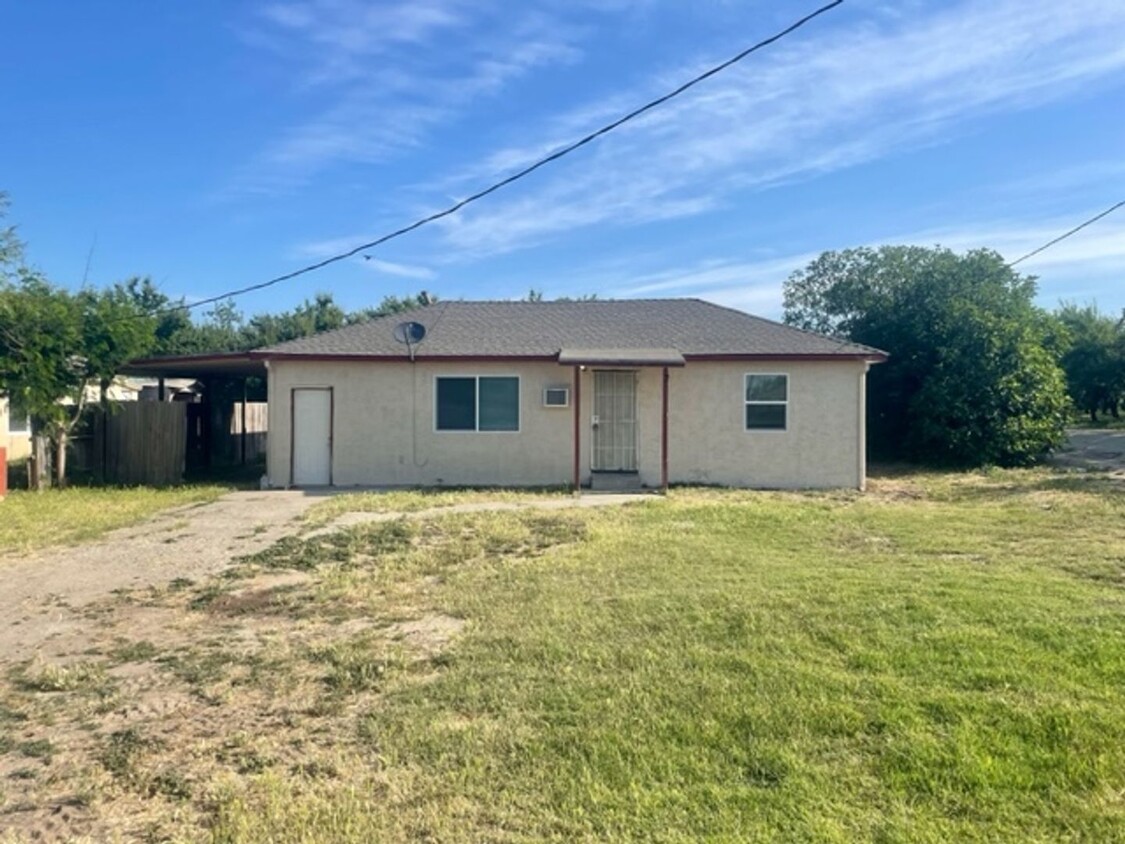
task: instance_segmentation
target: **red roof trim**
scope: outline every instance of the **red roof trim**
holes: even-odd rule
[[[300,354],[266,353],[252,353],[252,357],[270,360],[305,361],[326,362],[324,361],[394,363],[410,362],[410,357],[405,353],[398,355],[327,354]],[[520,356],[512,355],[433,355],[417,354],[416,361],[422,362],[557,362],[557,355]]]
[[[684,354],[685,359],[689,362],[752,361],[821,361],[860,360],[878,363],[885,362],[888,358],[887,354],[876,352],[869,352],[863,353],[854,353],[822,354],[702,354],[696,355]]]
[[[878,363],[887,360],[887,354],[870,353],[811,354],[684,354],[686,362],[758,361],[836,361],[861,360]],[[250,358],[257,359],[325,362],[327,361],[392,363],[409,361],[407,355],[320,354],[290,354],[253,352]],[[426,362],[558,362],[558,355],[431,355],[419,354],[416,361]]]
[[[320,354],[291,354],[252,351],[248,352],[206,354],[144,358],[131,361],[130,365],[144,366],[166,363],[211,363],[231,361],[270,360],[364,362],[391,363],[409,361],[408,355]],[[821,361],[862,360],[878,363],[888,360],[887,354],[871,352],[866,353],[810,354],[684,354],[685,361],[692,362],[751,361]],[[558,355],[431,355],[419,354],[417,360],[428,362],[558,362]]]

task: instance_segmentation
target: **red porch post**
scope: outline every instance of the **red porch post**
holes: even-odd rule
[[[581,422],[580,406],[581,396],[581,367],[577,365],[573,369],[574,376],[573,381],[573,404],[574,408],[573,423],[574,428],[573,435],[573,485],[575,495],[580,493],[580,444]]]
[[[666,493],[669,485],[668,462],[668,428],[669,406],[669,368],[664,365],[662,375],[662,416],[661,439],[661,482],[662,490]]]

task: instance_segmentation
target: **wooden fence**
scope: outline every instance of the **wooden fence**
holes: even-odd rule
[[[216,443],[220,456],[230,463],[254,463],[265,456],[268,426],[268,403],[264,402],[233,403],[229,425],[223,426],[228,433],[219,433]],[[245,429],[245,437],[242,436]]]
[[[84,420],[69,439],[68,473],[73,477],[84,477],[96,483],[156,486],[179,483],[186,476],[205,476],[211,469],[254,464],[265,459],[268,431],[268,404],[263,402],[236,403],[221,410],[211,405],[194,403],[141,401],[119,403],[107,414],[98,407],[89,408]]]
[[[108,414],[98,413],[94,418],[91,454],[88,461],[91,466],[104,466],[104,481],[111,484],[160,486],[181,482],[184,473],[187,436],[187,417],[185,403],[127,402],[119,405]]]

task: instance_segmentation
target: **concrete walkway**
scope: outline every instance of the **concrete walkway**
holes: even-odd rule
[[[1068,432],[1068,444],[1052,458],[1051,463],[1064,468],[1078,468],[1093,471],[1105,471],[1117,476],[1125,477],[1125,430],[1117,429],[1073,429]]]

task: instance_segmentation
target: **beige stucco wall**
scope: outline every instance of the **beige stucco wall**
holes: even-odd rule
[[[833,362],[691,363],[683,369],[673,370],[670,379],[669,471],[672,482],[701,483],[768,488],[863,487],[864,479],[863,422],[865,363],[853,361]],[[745,373],[784,373],[789,375],[789,402],[786,431],[745,431],[743,388]]]
[[[377,485],[549,485],[570,483],[573,475],[573,409],[543,408],[542,388],[572,383],[573,370],[553,363],[502,364],[318,362],[272,361],[269,373],[270,421],[268,477],[272,486],[288,486],[290,474],[290,405],[292,388],[332,386],[334,393],[333,483],[338,486]],[[855,487],[863,485],[862,422],[864,363],[846,361],[751,364],[736,362],[693,362],[669,372],[669,475],[672,483],[707,483],[768,488]],[[521,379],[521,430],[517,432],[435,432],[434,427],[434,378],[439,375],[519,375]],[[749,432],[744,429],[743,376],[748,372],[784,372],[790,374],[789,426],[785,432]],[[655,488],[661,482],[661,369],[639,369],[637,404],[638,468],[642,483]],[[593,371],[583,372],[581,390],[581,475],[584,483],[589,481]]]
[[[548,485],[569,483],[572,473],[572,417],[568,409],[543,409],[541,395],[543,387],[569,383],[570,371],[555,364],[375,364],[359,362],[272,362],[269,373],[270,435],[268,439],[269,479],[273,487],[289,484],[291,390],[300,387],[332,387],[334,399],[333,484],[340,486],[369,485]],[[434,380],[436,375],[518,375],[520,379],[520,432],[438,432],[434,430]]]

